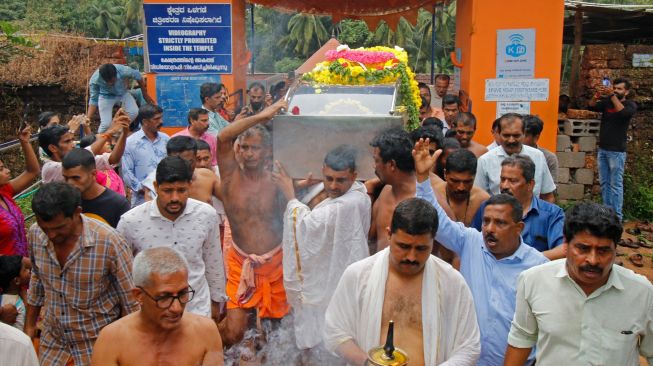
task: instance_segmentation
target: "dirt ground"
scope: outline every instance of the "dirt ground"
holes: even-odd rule
[[[653,284],[653,249],[650,249],[642,247],[635,249],[622,246],[618,246],[617,251],[618,254],[617,261],[621,260],[623,262],[623,266],[632,270],[637,273],[646,276]],[[624,232],[622,236],[622,240],[631,239],[637,241],[638,237],[634,235],[627,233],[626,230],[635,228],[637,222],[628,222],[624,224]],[[643,259],[643,267],[636,267],[628,258],[632,253],[638,253],[642,255]],[[642,357],[640,357],[640,366],[653,366],[648,364],[646,360]],[[649,235],[653,240],[653,233],[642,231],[642,235]]]

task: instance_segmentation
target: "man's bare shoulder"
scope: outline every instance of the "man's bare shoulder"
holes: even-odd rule
[[[483,189],[479,187],[474,185],[470,193],[471,199],[475,201],[479,201],[481,202],[486,200],[490,198],[490,195]]]
[[[114,341],[124,339],[126,334],[131,334],[134,330],[136,326],[137,318],[138,314],[140,314],[140,310],[125,316],[111,323],[103,328],[100,333],[105,341]]]
[[[443,194],[445,194],[444,193],[446,189],[446,181],[439,181],[441,182],[437,182],[434,187],[437,192]]]
[[[211,319],[207,317],[202,316],[188,312],[185,312],[183,316],[184,321],[187,329],[191,330],[191,334],[199,341],[211,342],[211,343],[216,341],[215,336],[217,335],[219,337],[218,329],[216,323]]]
[[[195,171],[194,171],[197,176],[205,177],[209,178],[214,179],[217,177],[215,173],[209,169],[205,168],[195,168]]]

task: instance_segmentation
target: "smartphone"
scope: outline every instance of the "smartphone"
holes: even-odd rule
[[[19,131],[19,133],[27,127],[27,120],[30,108],[30,103],[27,103],[24,109],[24,111],[22,119],[20,122],[18,133]]]

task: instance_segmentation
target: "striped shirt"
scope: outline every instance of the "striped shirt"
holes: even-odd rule
[[[77,365],[90,364],[93,344],[102,328],[122,316],[138,310],[138,306],[129,291],[134,287],[131,275],[132,255],[128,244],[112,227],[95,220],[82,216],[83,230],[76,246],[69,255],[63,269],[59,264],[53,244],[36,223],[29,228],[28,239],[31,247],[32,275],[27,300],[30,305],[44,307],[43,326],[40,347],[41,364],[64,365],[71,356]]]

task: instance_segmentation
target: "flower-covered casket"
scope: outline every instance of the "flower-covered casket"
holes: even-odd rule
[[[273,147],[274,159],[281,161],[292,178],[303,178],[310,172],[317,178],[321,177],[322,162],[327,152],[341,144],[350,144],[358,149],[357,169],[359,179],[365,180],[374,177],[371,141],[382,130],[393,127],[401,127],[411,130],[419,125],[419,91],[414,75],[407,64],[407,54],[402,48],[377,47],[351,50],[346,46],[340,46],[337,50],[327,51],[327,61],[318,64],[289,89],[287,97],[289,103],[288,114],[276,116],[273,123]]]

